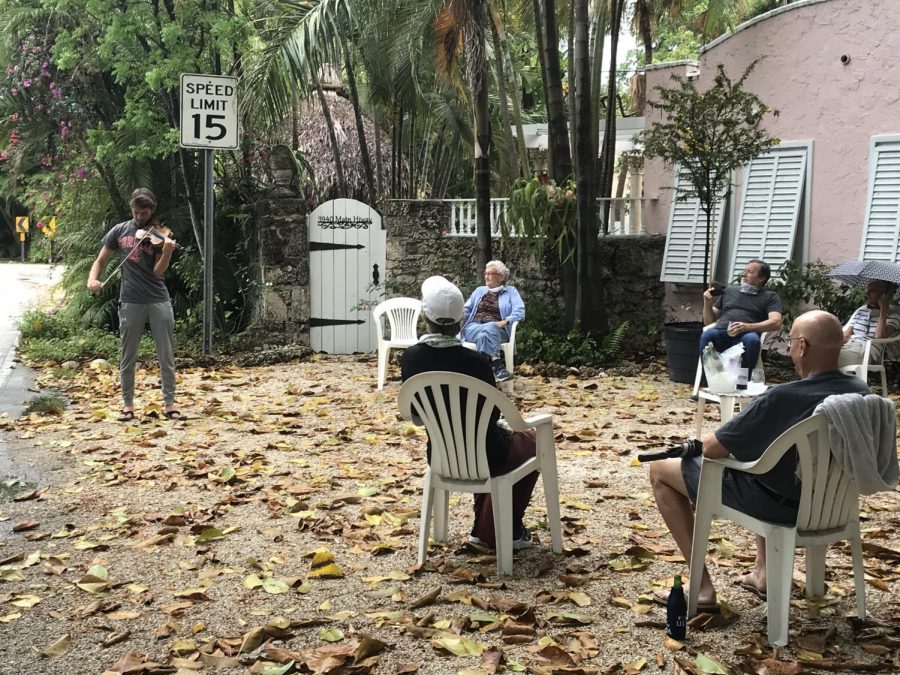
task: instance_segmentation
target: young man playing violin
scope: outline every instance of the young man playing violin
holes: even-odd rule
[[[155,195],[148,189],[138,188],[132,193],[130,201],[132,219],[115,225],[103,238],[103,245],[90,270],[87,287],[92,294],[99,293],[103,285],[99,278],[111,257],[117,252],[122,254],[119,314],[121,347],[120,364],[120,380],[123,405],[118,421],[134,420],[134,384],[137,353],[145,325],[149,323],[154,340],[160,367],[165,417],[178,420],[181,416],[174,403],[176,384],[174,352],[174,315],[164,277],[177,244],[153,228],[158,224],[152,218],[157,205]]]

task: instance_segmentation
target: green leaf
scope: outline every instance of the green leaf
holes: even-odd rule
[[[319,638],[326,642],[334,643],[343,640],[345,636],[342,630],[335,628],[331,628],[327,629],[324,629],[319,632]]]
[[[265,592],[271,594],[281,594],[289,592],[290,588],[284,581],[272,578],[267,578],[262,580],[262,587]]]
[[[695,664],[701,673],[712,675],[728,675],[729,671],[724,665],[703,653],[698,653]]]

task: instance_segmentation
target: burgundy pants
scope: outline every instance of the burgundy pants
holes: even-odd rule
[[[490,473],[493,477],[509,472],[536,455],[536,444],[534,432],[512,432],[510,450],[505,463]],[[472,534],[487,545],[493,546],[495,542],[495,533],[491,497],[490,493],[476,493],[474,497],[474,511],[475,521]],[[514,532],[523,526],[522,519],[530,500],[540,472],[534,471],[520,479],[512,488],[513,516]]]

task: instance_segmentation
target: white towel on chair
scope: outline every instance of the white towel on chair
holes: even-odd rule
[[[842,394],[829,396],[815,409],[815,413],[823,413],[828,419],[831,451],[840,466],[853,477],[861,494],[868,495],[879,491],[895,489],[899,474],[895,430],[896,424],[895,406],[893,402],[878,395]]]

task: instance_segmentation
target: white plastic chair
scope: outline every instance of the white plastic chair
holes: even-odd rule
[[[742,462],[729,458],[719,460],[703,459],[698,491],[691,557],[690,580],[700,580],[706,555],[711,523],[714,518],[729,519],[766,538],[766,570],[768,613],[767,622],[769,643],[781,646],[788,643],[789,606],[795,547],[806,547],[806,597],[824,596],[825,553],[828,545],[836,541],[849,540],[851,546],[858,617],[865,620],[865,583],[858,513],[858,491],[854,479],[839,467],[831,454],[827,418],[819,413],[795,425],[778,437],[756,462]],[[779,525],[756,519],[722,504],[721,495],[723,472],[726,467],[757,475],[767,473],[796,444],[802,484],[797,526]],[[700,583],[689,584],[688,615],[696,614]]]
[[[868,374],[871,372],[880,373],[881,390],[882,396],[888,396],[887,385],[887,379],[885,367],[883,363],[886,353],[890,348],[887,346],[896,343],[900,340],[900,333],[887,338],[869,340],[865,344],[865,348],[862,360],[860,364],[853,364],[842,367],[841,371],[845,373],[857,376],[865,382],[868,382]],[[871,354],[871,350],[873,345],[881,346],[880,362],[875,362]],[[850,324],[844,326],[845,330]]]
[[[754,370],[759,372],[761,377],[761,381],[765,382],[765,376],[762,355],[763,349],[768,333],[764,332],[760,334],[760,343],[761,347],[757,363]],[[694,384],[692,391],[692,396],[697,396],[699,391],[703,373],[702,356],[698,356],[698,361]],[[712,323],[704,326],[703,331],[710,329],[715,327],[716,323]]]
[[[400,297],[386,300],[377,305],[373,310],[373,316],[376,327],[378,360],[377,389],[382,390],[384,385],[391,349],[404,349],[418,342],[417,327],[422,307],[421,300],[414,298]],[[384,317],[386,317],[390,328],[390,339],[385,337]]]
[[[510,337],[509,342],[501,343],[500,348],[503,355],[507,371],[513,374],[514,368],[515,340],[518,321],[513,321],[510,326]],[[476,344],[472,342],[463,342],[463,346],[472,350],[476,350]]]
[[[559,494],[552,415],[543,413],[524,420],[513,403],[493,386],[475,378],[452,372],[436,371],[413,376],[401,386],[398,402],[402,417],[425,426],[431,443],[431,462],[425,473],[418,554],[418,562],[423,563],[426,558],[430,520],[434,513],[434,540],[442,542],[447,540],[448,524],[447,519],[449,492],[491,493],[492,501],[498,574],[512,574],[513,556],[512,487],[523,477],[536,470],[541,472],[553,552],[562,552]],[[486,444],[491,415],[496,408],[513,431],[536,430],[536,456],[506,474],[491,478],[487,460]]]

